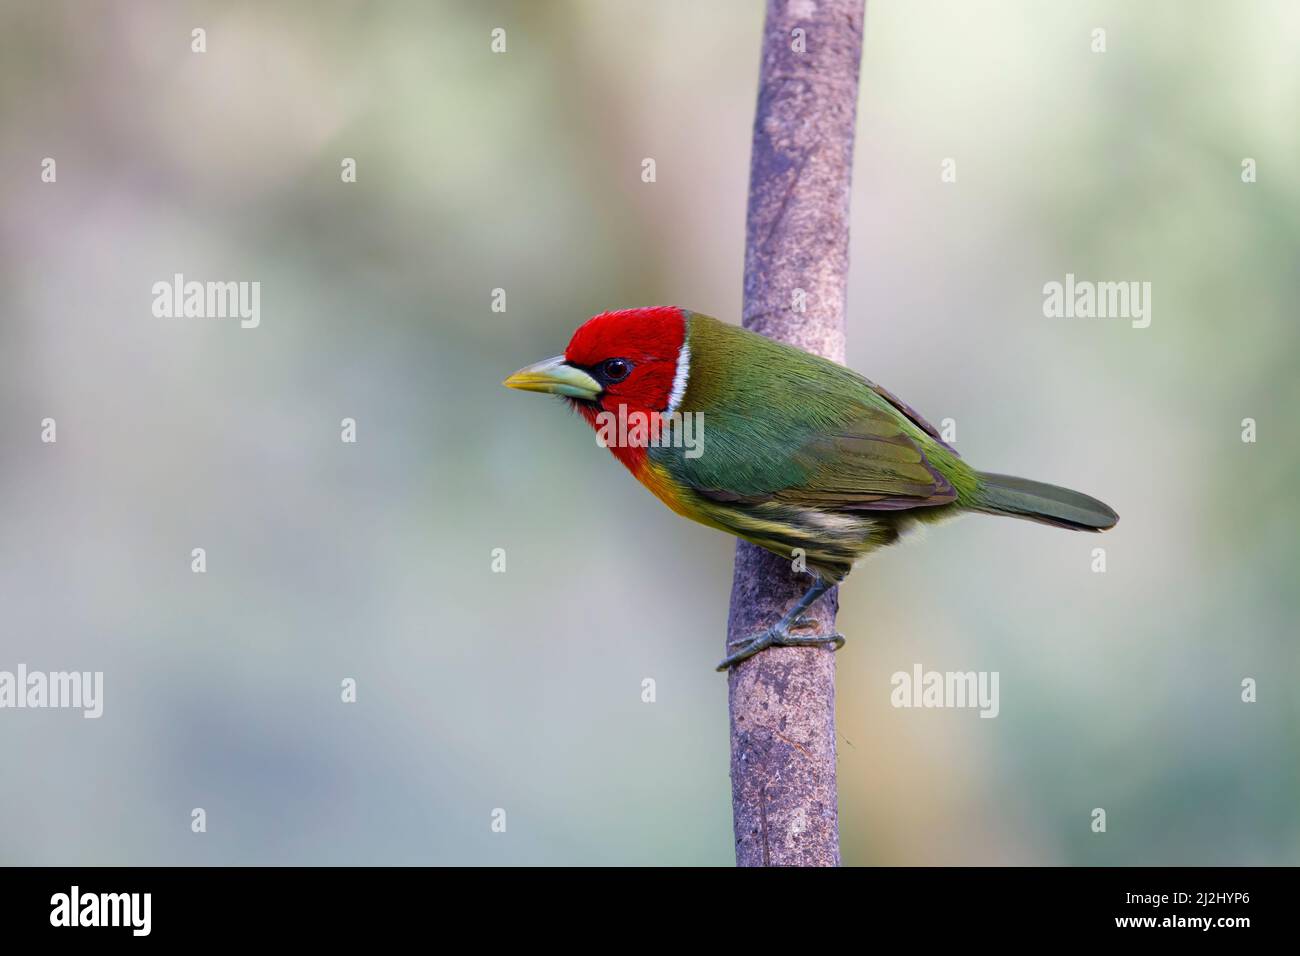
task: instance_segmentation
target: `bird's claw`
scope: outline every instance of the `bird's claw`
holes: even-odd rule
[[[770,647],[777,646],[800,647],[818,647],[833,643],[833,652],[838,650],[845,645],[845,638],[839,632],[828,635],[798,635],[790,633],[789,629],[778,627],[772,628],[754,637],[728,642],[728,647],[739,647],[740,649],[726,658],[717,665],[717,671],[724,671]],[[792,623],[792,627],[805,626],[816,622],[810,618],[801,618]]]
[[[727,647],[736,647],[749,644],[771,633],[779,634],[784,633],[792,637],[798,637],[802,635],[793,635],[784,630],[778,625],[758,637],[751,637],[739,638],[728,642]],[[801,616],[790,623],[789,630],[794,630],[799,628],[817,626],[817,620],[810,616]],[[828,641],[833,638],[818,638],[819,643]],[[842,636],[837,635],[840,639],[842,645],[843,641]],[[773,643],[780,644],[780,640]]]

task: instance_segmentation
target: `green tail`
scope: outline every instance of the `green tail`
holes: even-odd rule
[[[980,473],[973,509],[994,514],[1014,516],[1076,530],[1102,531],[1112,527],[1119,521],[1116,512],[1102,502],[1079,492],[1044,483],[1011,476],[986,473]]]

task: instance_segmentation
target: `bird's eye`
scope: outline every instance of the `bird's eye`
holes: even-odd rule
[[[631,370],[631,363],[624,359],[616,359],[608,360],[602,363],[601,370],[603,377],[612,382],[617,382],[621,381],[627,377]]]

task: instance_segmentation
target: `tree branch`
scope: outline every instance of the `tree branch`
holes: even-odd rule
[[[765,335],[842,362],[852,158],[865,0],[768,0],[752,152],[744,283],[744,326]],[[775,647],[764,651],[729,671],[733,811],[737,865],[839,865],[834,706],[834,655],[827,649]],[[809,576],[792,571],[792,562],[742,541],[737,548],[727,640],[752,636],[775,622],[810,584]],[[821,633],[833,633],[838,593],[832,590],[811,610]],[[802,292],[807,312],[797,310],[798,293]]]

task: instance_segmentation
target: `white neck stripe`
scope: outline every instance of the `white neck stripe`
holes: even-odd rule
[[[668,405],[665,414],[670,415],[677,411],[686,393],[690,369],[690,346],[685,334],[679,353]]]

